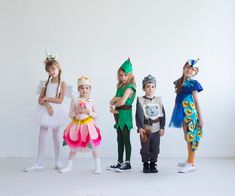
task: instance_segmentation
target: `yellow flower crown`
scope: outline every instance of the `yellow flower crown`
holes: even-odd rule
[[[89,78],[85,76],[81,76],[78,80],[77,84],[78,86],[78,87],[82,85],[90,85],[91,87],[91,83]]]

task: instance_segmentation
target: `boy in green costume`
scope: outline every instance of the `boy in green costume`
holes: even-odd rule
[[[135,81],[133,73],[132,65],[129,58],[122,65],[118,70],[118,81],[116,94],[110,102],[110,112],[114,114],[116,122],[114,126],[117,132],[118,152],[118,159],[117,163],[107,168],[109,170],[114,170],[118,172],[122,172],[131,169],[130,159],[131,155],[130,131],[133,127],[132,118],[132,104],[136,96],[136,88]],[[126,155],[126,159],[123,163],[123,155],[125,149]]]

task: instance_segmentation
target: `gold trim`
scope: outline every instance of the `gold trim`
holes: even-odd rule
[[[74,119],[73,118],[72,123],[79,125],[86,124],[93,120],[93,118],[92,117],[87,117],[87,118],[80,120]]]

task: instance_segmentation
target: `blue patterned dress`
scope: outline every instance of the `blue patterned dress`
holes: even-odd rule
[[[187,142],[190,142],[192,146],[193,151],[197,150],[200,138],[202,137],[202,130],[199,126],[198,112],[196,108],[194,99],[192,93],[192,91],[197,91],[199,92],[203,90],[202,85],[201,87],[200,83],[196,80],[189,79],[184,82],[180,93],[178,93],[175,100],[175,104],[170,123],[170,125],[168,126],[172,127],[181,128],[183,123],[187,124],[186,137]]]

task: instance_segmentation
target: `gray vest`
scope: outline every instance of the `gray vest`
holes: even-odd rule
[[[139,102],[141,105],[143,109],[144,116],[145,122],[145,127],[146,129],[150,129],[152,133],[156,132],[160,130],[160,126],[159,117],[163,117],[162,106],[162,102],[161,97],[156,97],[153,99],[152,100],[144,98],[145,97],[138,97]],[[156,122],[157,121],[159,122]]]

